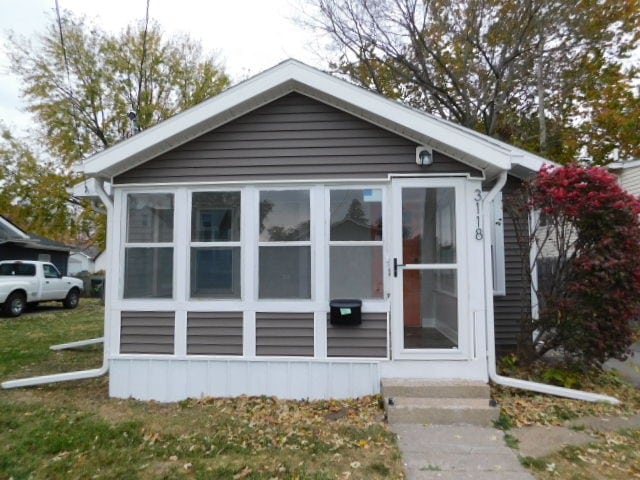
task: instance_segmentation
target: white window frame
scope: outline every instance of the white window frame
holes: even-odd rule
[[[387,189],[385,184],[370,185],[354,184],[345,185],[324,185],[325,198],[324,211],[326,225],[324,243],[326,245],[325,262],[325,275],[324,280],[328,297],[326,302],[330,301],[331,289],[331,246],[348,246],[352,247],[361,246],[377,246],[381,247],[381,262],[383,286],[383,293],[381,297],[363,298],[363,309],[367,310],[372,306],[378,305],[379,308],[373,308],[379,311],[381,305],[385,304],[388,296],[387,275],[385,275],[385,266],[387,262],[387,258],[385,246],[388,242],[386,242],[387,234],[390,226],[386,224],[387,194]],[[381,190],[382,239],[369,241],[331,241],[331,192],[342,190],[367,190],[365,189],[377,190]]]
[[[502,192],[498,192],[491,205],[491,242],[492,262],[493,288],[494,296],[506,296],[505,256],[504,235],[504,214],[502,196]]]
[[[316,264],[315,260],[317,240],[316,228],[317,220],[314,206],[316,205],[318,194],[318,186],[300,184],[300,185],[283,186],[273,185],[259,185],[255,187],[254,214],[250,217],[254,220],[255,236],[251,241],[255,246],[254,251],[255,270],[254,281],[254,291],[255,299],[258,304],[280,304],[284,302],[290,302],[297,303],[304,302],[308,303],[315,302],[317,298],[315,290]],[[271,247],[284,248],[288,246],[293,247],[306,246],[310,247],[310,296],[307,298],[261,298],[259,289],[260,285],[260,247]],[[308,191],[309,195],[309,215],[310,229],[308,241],[260,241],[259,225],[260,217],[260,200],[262,192],[273,191],[302,191],[300,190]]]
[[[124,214],[122,216],[122,226],[123,240],[121,244],[120,259],[122,267],[119,275],[120,281],[120,286],[118,294],[119,300],[126,302],[145,302],[149,301],[172,302],[176,301],[177,265],[176,257],[177,251],[176,244],[177,230],[176,226],[177,224],[178,196],[175,190],[166,190],[168,189],[154,190],[146,190],[124,191],[122,195],[122,205]],[[128,248],[168,248],[172,248],[172,257],[173,261],[172,276],[172,293],[171,297],[160,298],[152,297],[124,297],[124,289],[126,274],[126,252]],[[173,219],[172,242],[129,242],[128,237],[129,225],[128,221],[129,205],[129,199],[131,195],[142,195],[145,194],[168,194],[172,196],[173,200]]]
[[[245,275],[244,268],[244,241],[245,236],[244,229],[245,224],[244,219],[244,211],[245,197],[243,188],[233,187],[226,188],[222,187],[212,187],[210,188],[193,188],[188,190],[188,201],[187,205],[188,217],[188,239],[186,256],[187,254],[187,278],[186,300],[195,302],[204,301],[240,301],[244,300],[244,279]],[[240,296],[236,297],[228,296],[205,296],[193,297],[191,293],[191,258],[192,248],[206,248],[221,247],[225,248],[236,247],[240,247]],[[204,242],[192,240],[193,196],[196,193],[237,193],[240,195],[240,239],[237,241],[212,241]]]

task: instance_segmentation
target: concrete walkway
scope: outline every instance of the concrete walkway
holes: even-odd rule
[[[464,425],[431,425],[397,424],[390,427],[398,436],[398,442],[406,468],[409,480],[430,480],[434,479],[449,480],[534,480],[533,476],[521,465],[515,451],[506,446],[502,431],[492,428]]]

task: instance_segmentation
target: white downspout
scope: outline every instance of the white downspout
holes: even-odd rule
[[[105,302],[103,361],[101,368],[95,369],[40,376],[8,381],[1,383],[2,389],[8,389],[60,382],[93,378],[101,376],[108,372],[109,365],[108,361],[109,349],[109,299],[106,295]],[[107,209],[108,222],[113,221],[113,204],[112,200],[105,192],[102,181],[96,179],[95,186],[97,193]],[[108,260],[112,246],[108,241],[105,253]]]
[[[497,374],[496,369],[495,340],[493,294],[493,285],[492,268],[485,268],[485,294],[486,310],[485,314],[487,342],[487,365],[490,380],[501,385],[553,395],[592,402],[606,402],[619,405],[619,400],[610,396],[592,393],[534,382],[506,377]],[[501,173],[496,183],[483,200],[483,226],[485,234],[484,255],[484,266],[491,265],[491,243],[490,238],[492,231],[490,210],[492,201],[505,185],[507,178],[507,171]]]

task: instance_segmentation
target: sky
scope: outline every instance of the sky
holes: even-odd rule
[[[201,42],[206,52],[217,52],[227,71],[235,81],[255,74],[288,58],[296,58],[308,64],[321,67],[323,62],[315,52],[314,37],[312,33],[297,25],[294,19],[299,12],[301,2],[294,0],[150,0],[150,17],[158,21],[167,34],[189,33],[193,39]],[[30,119],[20,98],[19,80],[7,71],[6,37],[9,30],[29,38],[38,35],[54,17],[55,0],[0,0],[0,119],[14,131],[24,131],[30,126]],[[103,28],[112,31],[119,31],[131,22],[145,18],[146,0],[58,0],[60,8],[85,15]]]

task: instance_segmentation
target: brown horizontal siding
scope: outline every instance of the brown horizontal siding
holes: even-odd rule
[[[187,354],[192,355],[243,355],[243,312],[187,312]]]
[[[314,313],[260,313],[256,314],[256,354],[260,356],[314,356]]]
[[[122,311],[121,316],[120,343],[120,353],[125,354],[174,354],[175,312],[140,312]]]
[[[357,326],[331,326],[329,314],[327,317],[327,356],[332,357],[387,357],[387,313],[362,313],[362,324]]]
[[[117,184],[137,183],[207,181],[237,181],[324,178],[385,178],[391,173],[407,174],[440,173],[467,173],[481,177],[481,172],[438,152],[434,153],[434,164],[426,168],[415,165],[415,143],[342,111],[300,94],[292,93],[226,124],[126,172],[114,179]]]
[[[495,339],[498,352],[514,351],[517,344],[521,317],[530,315],[531,309],[531,297],[530,286],[523,271],[520,256],[520,251],[517,240],[515,225],[515,221],[520,222],[522,229],[527,229],[528,221],[526,217],[515,220],[504,214],[503,218],[504,226],[505,276],[506,296],[494,296]],[[508,181],[503,190],[503,204],[507,205],[509,201],[509,195],[518,189],[521,181],[509,175]]]

